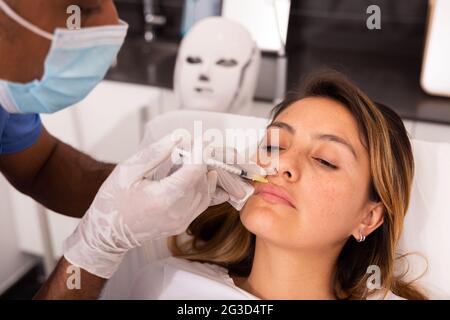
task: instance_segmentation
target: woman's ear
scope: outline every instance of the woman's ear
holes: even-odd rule
[[[370,209],[365,213],[361,221],[357,227],[352,233],[357,241],[364,241],[365,238],[379,227],[384,221],[384,206],[381,201],[371,205]]]

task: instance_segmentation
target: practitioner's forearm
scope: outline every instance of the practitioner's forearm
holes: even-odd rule
[[[94,275],[82,269],[72,265],[63,257],[59,262],[57,266],[53,272],[33,299],[58,299],[56,300],[69,299],[80,300],[94,299],[98,298],[107,280]]]

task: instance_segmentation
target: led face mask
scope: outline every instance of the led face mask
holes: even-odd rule
[[[230,111],[234,106],[242,104],[244,100],[249,100],[253,97],[259,65],[259,51],[249,32],[238,23],[224,18],[213,17],[202,20],[195,25],[183,40],[177,58],[174,87],[180,104],[182,108],[212,111]],[[243,96],[250,99],[242,99]]]
[[[0,0],[0,9],[13,20],[29,30],[43,37],[52,41],[50,49],[45,61],[44,74],[41,80],[37,80],[24,84],[0,80],[0,105],[7,111],[11,113],[53,113],[75,104],[85,98],[104,77],[109,68],[114,61],[124,41],[128,27],[126,23],[121,21],[119,25],[92,27],[85,28],[78,30],[72,30],[57,28],[53,35],[35,26],[18,15],[2,0]]]

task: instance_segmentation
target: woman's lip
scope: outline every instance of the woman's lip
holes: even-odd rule
[[[291,198],[282,188],[272,184],[268,183],[269,184],[257,184],[255,187],[255,193],[256,195],[260,195],[262,197],[266,200],[273,203],[281,203],[292,207],[295,208],[295,207]]]

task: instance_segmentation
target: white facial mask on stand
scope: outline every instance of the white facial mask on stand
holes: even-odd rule
[[[259,72],[260,54],[255,42],[248,31],[238,23],[221,17],[211,17],[202,20],[194,25],[182,42],[177,59],[174,80],[174,88],[180,108],[210,111],[229,112],[245,114],[251,106]]]

